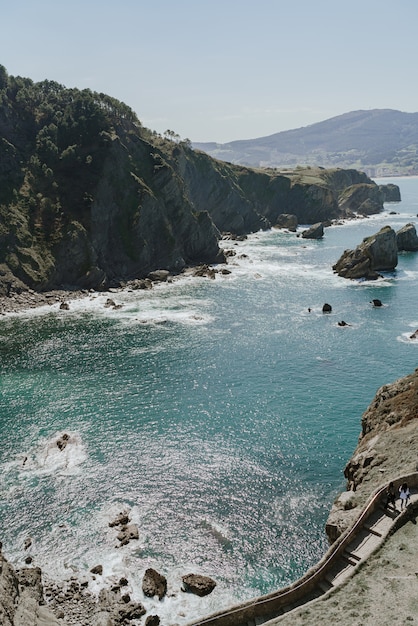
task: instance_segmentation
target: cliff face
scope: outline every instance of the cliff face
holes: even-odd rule
[[[336,499],[326,525],[327,534],[331,543],[352,523],[371,494],[376,488],[397,478],[417,471],[418,465],[418,368],[415,372],[390,384],[382,386],[377,392],[374,399],[362,416],[362,429],[357,447],[344,472],[347,482],[347,490]]]
[[[289,213],[296,215],[300,223],[315,223],[353,214],[368,197],[373,198],[373,210],[382,210],[384,194],[362,173],[351,170],[298,169],[294,171],[256,170],[220,162],[192,149],[188,143],[168,140],[144,128],[129,107],[103,94],[69,89],[50,81],[35,83],[28,79],[12,77],[0,65],[0,295],[29,286],[40,291],[64,286],[102,288],[129,279],[142,277],[159,268],[177,272],[190,265],[223,261],[223,256],[218,245],[221,231],[242,235],[275,225],[280,214]],[[346,187],[360,185],[364,191],[348,203],[342,201]]]
[[[0,623],[4,626],[59,626],[60,622],[44,604],[43,589],[41,578],[41,570],[37,568],[26,568],[16,571],[0,552]]]

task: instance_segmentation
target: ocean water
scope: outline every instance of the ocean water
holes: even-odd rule
[[[132,597],[160,615],[166,625],[183,624],[228,605],[285,586],[301,576],[327,549],[324,527],[333,499],[345,486],[343,470],[357,443],[361,417],[379,387],[413,371],[417,364],[418,343],[408,338],[418,327],[417,289],[418,253],[401,253],[396,271],[373,283],[348,281],[333,274],[332,267],[345,249],[353,247],[388,223],[396,230],[408,222],[418,222],[418,178],[395,179],[401,189],[402,203],[387,205],[383,214],[327,228],[323,241],[308,241],[278,230],[256,233],[243,242],[223,242],[237,253],[228,263],[231,274],[211,279],[184,277],[147,291],[94,294],[70,304],[70,311],[60,311],[56,306],[0,317],[1,384],[0,391],[0,510],[1,538],[6,556],[19,567],[29,552],[48,577],[88,576],[93,592],[127,575]],[[162,602],[142,597],[141,584],[144,570],[151,566],[168,577],[169,594]],[[212,595],[202,599],[181,592],[182,576],[192,572],[212,576],[218,583]],[[124,509],[139,526],[139,540],[120,548],[110,521]],[[104,575],[93,580],[88,570],[101,562]],[[71,439],[61,453],[55,442],[65,432]],[[104,307],[108,295],[123,307],[115,310]],[[324,316],[321,305],[331,303],[332,313]],[[371,299],[380,298],[385,306],[374,309]],[[24,540],[31,536],[31,549],[24,551]],[[350,326],[337,326],[342,319]]]

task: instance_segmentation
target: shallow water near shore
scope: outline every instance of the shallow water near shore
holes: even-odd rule
[[[70,303],[70,311],[59,311],[58,305],[0,319],[1,382],[0,411],[1,467],[0,518],[5,555],[18,565],[23,563],[25,538],[32,537],[31,555],[48,576],[59,578],[87,574],[92,566],[103,563],[104,575],[91,582],[93,589],[123,575],[129,579],[132,597],[159,614],[166,624],[184,624],[234,602],[272,591],[295,580],[320,558],[327,547],[324,527],[331,504],[344,485],[343,470],[357,443],[361,417],[379,387],[415,370],[418,344],[409,337],[418,327],[417,295],[418,253],[401,253],[396,271],[373,283],[347,281],[332,273],[332,266],[344,251],[389,223],[396,231],[408,222],[418,222],[418,179],[394,179],[401,189],[402,203],[386,205],[386,213],[326,229],[323,241],[308,241],[278,230],[254,234],[242,243],[223,242],[225,247],[237,251],[228,264],[231,274],[211,279],[185,277],[147,291],[96,294]],[[168,577],[169,595],[161,603],[143,599],[140,586],[145,568],[153,567]],[[205,574],[217,580],[216,590],[203,600],[181,592],[181,577],[192,572]],[[139,528],[139,540],[120,548],[110,521],[125,508]],[[64,431],[71,439],[61,453],[55,442]],[[116,310],[103,306],[110,295],[122,307]],[[321,313],[325,301],[333,305],[331,315]],[[371,299],[380,298],[385,306],[374,309]],[[337,326],[342,319],[350,326]]]

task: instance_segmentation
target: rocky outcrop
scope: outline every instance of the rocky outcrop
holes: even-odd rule
[[[406,224],[406,225],[396,232],[396,237],[397,247],[399,252],[404,251],[418,251],[418,238],[416,230],[415,225],[411,223]]]
[[[26,568],[16,571],[0,552],[0,622],[2,626],[57,626],[61,623],[49,609],[44,605],[43,588],[41,577],[41,570],[37,568]]]
[[[302,238],[309,239],[319,239],[323,238],[324,234],[324,228],[323,223],[320,222],[313,225],[309,228],[303,231],[302,234]]]
[[[339,208],[351,213],[356,213],[362,215],[369,215],[381,211],[384,197],[382,192],[379,186],[366,182],[348,186],[341,195],[339,202]]]
[[[396,184],[390,183],[382,185],[379,185],[379,189],[381,192],[383,197],[383,201],[388,203],[397,202],[401,202],[401,196],[399,187]]]
[[[395,232],[390,226],[386,226],[373,236],[364,239],[362,243],[354,250],[346,250],[337,262],[333,267],[334,271],[344,278],[356,279],[363,278],[370,280],[376,279],[379,276],[378,271],[393,271],[397,265],[398,261],[398,251]]]
[[[372,402],[362,416],[361,425],[361,432],[356,450],[344,469],[347,491],[339,495],[334,503],[326,524],[326,532],[331,543],[350,526],[358,516],[363,506],[373,491],[384,483],[414,472],[417,468],[418,432],[418,368],[415,372],[390,384],[382,386],[377,392]]]
[[[298,224],[298,219],[296,215],[292,214],[280,214],[277,218],[276,224],[274,226],[281,229],[286,229],[293,232],[296,232]]]
[[[128,512],[124,511],[119,513],[117,517],[109,523],[109,527],[119,527],[119,530],[117,534],[117,538],[120,543],[119,545],[122,546],[126,545],[132,540],[138,540],[139,536],[139,531],[137,525],[131,522]]]

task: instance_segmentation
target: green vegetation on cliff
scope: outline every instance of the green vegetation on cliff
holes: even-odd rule
[[[166,139],[143,127],[132,110],[126,105],[102,93],[67,88],[53,81],[34,82],[27,78],[9,76],[5,68],[0,65],[0,293],[7,293],[11,286],[27,286],[40,290],[63,286],[100,288],[124,280],[145,276],[154,269],[164,268],[176,273],[188,265],[217,262],[224,259],[217,243],[223,231],[244,234],[274,225],[280,213],[294,213],[302,224],[333,219],[357,209],[356,204],[340,207],[340,196],[349,186],[360,186],[363,190],[368,185],[373,190],[376,212],[382,208],[383,195],[365,175],[353,170],[300,169],[293,172],[256,170],[215,160],[203,153],[192,150],[188,140],[182,141],[171,130]]]

